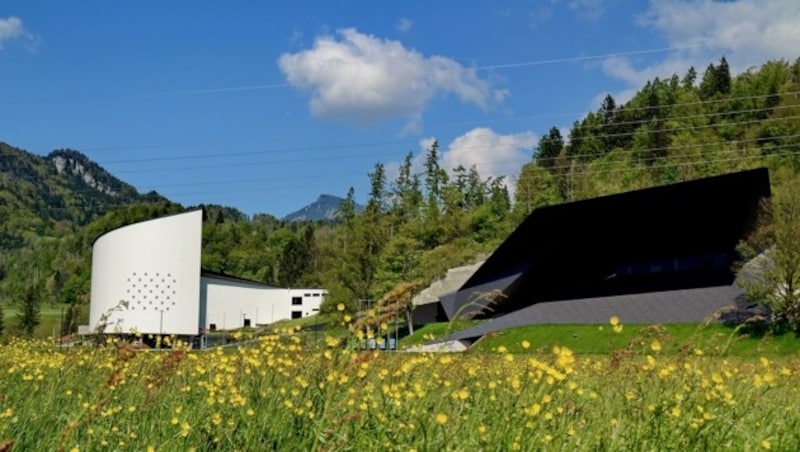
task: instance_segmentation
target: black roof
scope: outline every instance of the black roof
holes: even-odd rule
[[[479,317],[497,317],[540,302],[608,297],[639,293],[668,292],[676,290],[731,285],[734,278],[732,264],[737,257],[736,246],[753,228],[760,200],[770,194],[768,170],[762,168],[535,209],[453,296],[441,299],[447,318],[468,310],[471,301],[497,288],[506,295],[479,313]]]
[[[274,288],[278,288],[277,286],[273,286],[262,282],[251,280],[230,275],[223,273],[211,271],[209,270],[201,269],[201,276],[207,277],[234,282],[257,286],[261,287]]]

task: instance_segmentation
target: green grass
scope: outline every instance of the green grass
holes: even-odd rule
[[[621,333],[614,333],[610,325],[534,325],[510,329],[490,334],[481,339],[469,349],[474,352],[495,351],[502,346],[514,353],[548,353],[555,346],[566,346],[576,353],[591,355],[606,355],[622,350],[647,353],[654,338],[662,345],[662,354],[674,354],[684,352],[714,355],[751,356],[779,356],[800,353],[800,340],[792,333],[777,335],[766,334],[759,337],[753,337],[734,328],[718,324],[667,324],[663,325],[624,325]],[[401,339],[401,346],[407,347],[426,342],[431,335],[437,338],[444,338],[453,333],[479,323],[475,321],[461,321],[453,323],[437,323],[427,325],[417,330],[414,335]],[[527,350],[522,347],[523,340],[531,344]]]
[[[796,355],[761,359],[668,354],[668,346],[650,356],[637,353],[582,356],[565,348],[536,355],[477,351],[457,354],[357,352],[334,346],[323,350],[305,345],[303,338],[284,333],[262,337],[247,346],[201,351],[140,352],[127,346],[79,347],[64,351],[43,342],[12,340],[0,346],[0,446],[13,450],[413,450],[689,450],[800,450],[800,405],[793,403],[800,389],[800,361]],[[625,338],[604,327],[603,335]]]
[[[435,323],[428,324],[416,329],[413,334],[400,339],[400,347],[407,348],[416,345],[422,344],[431,340],[431,337],[438,339],[444,338],[456,332],[478,324],[480,321],[466,320],[459,320],[451,322]]]
[[[34,333],[34,337],[43,338],[51,338],[59,334],[59,330],[62,313],[62,305],[40,305],[40,323],[37,327]],[[16,306],[3,306],[3,321],[6,334],[12,333],[13,334],[18,330],[17,326],[18,322],[18,310]],[[66,315],[67,306],[64,306],[64,315]]]

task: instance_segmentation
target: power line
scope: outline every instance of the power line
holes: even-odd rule
[[[557,58],[500,64],[495,65],[477,66],[475,70],[486,70],[505,69],[536,66],[576,62],[618,57],[641,55],[647,54],[668,52],[680,50],[687,50],[711,46],[709,44],[699,43],[681,46],[673,46],[612,53],[582,56]],[[736,42],[743,42],[747,40],[740,40]]]
[[[589,170],[572,173],[574,175],[600,174],[609,172],[630,171],[640,169],[658,168],[667,167],[674,165],[679,166],[687,166],[714,163],[742,161],[764,159],[775,157],[796,155],[800,154],[800,150],[788,152],[778,153],[773,153],[765,155],[754,155],[711,160],[704,158],[698,160],[687,162],[677,162],[673,164],[655,165],[649,165],[639,168],[626,168],[606,170]],[[253,190],[233,190],[202,192],[191,191],[189,192],[172,192],[171,196],[223,193],[239,193],[252,191]],[[649,159],[636,159],[637,162],[648,161],[667,161],[673,159],[683,159],[688,156],[662,156]],[[222,181],[218,184],[233,184],[239,182],[253,183],[274,181],[272,178],[266,178],[244,181]],[[800,144],[788,144],[784,145],[773,146],[770,150],[800,147]],[[526,180],[540,180],[542,176],[535,176],[533,177],[520,177],[516,179],[517,183]],[[761,151],[757,148],[746,148],[738,151],[742,153],[748,152]],[[200,184],[186,184],[190,186],[207,185],[204,183]],[[723,151],[722,153],[731,153],[734,151]],[[559,168],[571,168],[571,166],[565,166]],[[281,184],[282,189],[287,185]],[[703,157],[701,156],[690,156],[693,157]]]
[[[105,161],[103,164],[155,161],[183,160],[192,159],[278,153],[320,151],[342,149],[352,147],[408,145],[416,145],[417,141],[404,140],[398,141],[358,142],[347,144],[328,145],[318,146],[302,146],[282,147],[251,151],[244,151],[229,153],[214,153],[194,154],[136,159],[124,159]],[[680,107],[710,105],[722,103],[770,98],[777,96],[781,98],[800,95],[800,91],[791,91],[786,93],[741,96],[722,99],[713,99],[653,106],[634,107],[618,107],[617,112],[622,108],[627,112],[646,111],[665,109],[672,109]],[[140,145],[106,146],[81,148],[85,151],[113,151],[160,148],[180,145],[173,144],[156,144],[150,143]],[[576,116],[586,113],[564,113],[529,116],[524,116],[512,119],[516,121],[535,119],[537,120],[550,118]],[[748,111],[756,112],[769,111],[769,106],[764,108],[731,110],[728,114],[735,114]],[[721,116],[726,113],[710,112],[691,116],[696,118]],[[629,122],[615,123],[619,125],[637,124],[642,122]],[[772,109],[792,108],[792,106],[777,106]],[[481,123],[493,122],[491,119],[482,119]],[[446,125],[451,125],[457,123],[440,123]],[[436,122],[429,127],[437,127]],[[679,115],[671,118],[681,118]],[[664,117],[665,121],[671,117]]]
[[[166,185],[160,185],[159,190],[169,187],[183,187],[232,184],[241,183],[254,183],[271,181],[309,179],[316,179],[328,177],[340,177],[345,173],[321,173],[312,175],[297,175],[281,178],[263,178],[244,180],[208,181]],[[750,142],[758,143],[763,138],[754,138],[750,139],[721,141],[706,143],[697,143],[674,146],[632,149],[621,151],[625,154],[634,153],[644,153],[663,150],[672,151],[683,149],[697,149],[720,145],[725,146],[734,146]],[[596,154],[580,154],[571,157],[579,160],[591,157],[602,157],[608,153],[598,153]],[[800,134],[775,135],[769,138],[773,140],[782,139],[797,138]],[[489,161],[480,161],[473,163],[477,166],[491,162],[495,166],[505,164],[497,159]],[[260,162],[264,164],[289,163],[301,161],[307,161],[315,159],[297,159],[281,162]],[[728,151],[721,151],[713,153],[705,153],[705,155],[734,152],[742,152],[741,148]],[[666,158],[677,159],[686,158],[686,156],[669,154]],[[571,163],[550,168],[552,169],[563,169],[571,167]],[[559,159],[563,157],[554,157],[543,159],[536,159],[537,162]],[[253,167],[254,163],[224,165],[232,167],[244,165]],[[169,170],[176,171],[192,169],[185,167],[171,168]],[[519,161],[509,161],[508,165],[519,165]],[[471,149],[490,149],[487,147],[474,147]],[[797,117],[795,116],[776,119],[792,119]],[[343,160],[340,156],[329,160]],[[642,160],[651,160],[658,157],[643,158]],[[738,123],[729,123],[726,125],[734,125]],[[351,156],[359,159],[360,156]]]
[[[211,166],[189,167],[178,167],[131,170],[118,170],[117,173],[136,173],[218,168],[247,167],[255,165],[267,165],[324,161],[339,161],[351,158],[372,157],[373,153],[320,158],[316,157],[303,159],[275,160],[263,162],[248,162],[232,164],[219,164]],[[692,126],[647,130],[648,134],[683,132],[717,128],[722,126],[726,127],[787,120],[800,118],[800,114],[774,118],[757,119],[719,124],[711,124]],[[601,134],[594,134],[584,137],[577,137],[570,142],[575,143],[589,139],[617,138],[631,136],[642,132],[634,130],[630,132],[625,132]],[[147,161],[162,161],[166,158],[154,158],[150,159],[118,160],[110,163],[135,163]],[[493,149],[498,146],[471,146],[459,148],[461,150],[479,151]],[[594,154],[580,154],[575,157],[603,156],[607,153],[596,153]],[[260,155],[259,152],[236,153],[233,155]],[[793,133],[792,135],[769,137],[773,139],[779,138],[796,137]],[[607,125],[598,125],[597,128],[612,128],[613,124]],[[557,159],[558,157],[536,159],[542,161]],[[197,155],[180,160],[202,158]],[[721,144],[735,142],[735,140],[714,143]],[[649,148],[639,150],[658,150],[663,148]],[[110,162],[102,162],[104,166]],[[668,117],[664,122],[671,121]],[[221,154],[214,157],[222,157]]]

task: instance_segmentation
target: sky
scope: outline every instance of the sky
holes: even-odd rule
[[[366,202],[369,186],[368,174],[379,161],[386,167],[391,181],[406,153],[414,153],[418,171],[427,146],[438,140],[444,168],[475,166],[484,178],[505,176],[511,190],[522,165],[530,161],[539,138],[554,126],[565,132],[610,93],[619,104],[626,101],[650,78],[685,74],[691,65],[700,73],[724,54],[735,74],[776,58],[793,61],[800,56],[800,0],[683,1],[675,0],[405,1],[401,2],[325,1],[110,1],[0,0],[0,141],[42,156],[62,147],[78,150],[142,192],[154,190],[182,205],[219,204],[235,207],[247,214],[266,213],[281,217],[313,201],[322,193],[344,196],[352,185],[358,202]]]

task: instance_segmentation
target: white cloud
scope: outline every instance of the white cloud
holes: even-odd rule
[[[27,34],[24,28],[22,21],[16,17],[12,16],[4,19],[0,17],[0,49],[2,48],[4,42],[19,38],[24,36]]]
[[[5,42],[15,40],[20,40],[28,51],[35,54],[42,39],[26,30],[21,19],[15,16],[11,16],[7,18],[0,18],[0,50],[2,50]]]
[[[475,128],[456,138],[448,145],[442,156],[442,166],[449,171],[460,165],[468,169],[474,164],[482,178],[505,176],[506,185],[511,193],[513,200],[513,190],[515,186],[515,181],[523,165],[532,160],[532,150],[536,142],[536,136],[531,132],[525,132],[513,134],[499,134],[488,128]]]
[[[398,41],[386,40],[360,33],[354,29],[344,29],[337,32],[338,37],[324,36],[317,38],[313,48],[295,53],[284,53],[278,60],[279,66],[291,85],[310,90],[312,94],[310,105],[312,113],[319,116],[345,120],[363,124],[394,117],[409,117],[417,119],[429,101],[438,94],[454,94],[463,102],[485,109],[501,101],[508,95],[507,91],[493,89],[489,81],[478,77],[474,69],[464,67],[449,58],[438,56],[427,57],[414,50],[407,49]]]
[[[638,25],[660,34],[665,38],[669,46],[675,48],[666,58],[642,68],[637,68],[629,57],[610,57],[603,61],[602,68],[609,76],[626,81],[632,88],[638,89],[647,81],[657,76],[663,78],[676,74],[683,76],[690,66],[694,66],[700,76],[709,63],[716,63],[724,54],[735,74],[754,66],[758,66],[768,60],[783,58],[790,60],[797,58],[800,45],[800,1],[743,0],[722,2],[709,0],[690,2],[679,0],[651,0],[648,11],[637,19]]]
[[[407,18],[402,18],[400,19],[399,19],[395,26],[395,28],[399,31],[403,32],[407,32],[413,27],[414,23],[413,21]]]

